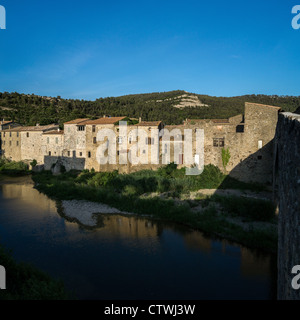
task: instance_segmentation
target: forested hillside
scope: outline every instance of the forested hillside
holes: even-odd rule
[[[127,116],[135,118],[142,117],[143,120],[161,120],[167,124],[180,124],[187,118],[227,118],[244,112],[244,102],[253,102],[278,106],[287,111],[295,111],[300,105],[300,97],[284,96],[250,95],[231,97],[214,97],[206,95],[193,94],[178,90],[177,91],[143,94],[138,94],[116,97],[100,98],[94,101],[67,99],[63,99],[59,97],[43,97],[35,95],[31,95],[15,93],[0,93],[0,119],[14,120],[24,125],[30,125],[56,123],[62,124],[67,121],[77,118],[84,117],[96,118],[104,115],[117,116]],[[192,106],[188,106],[188,101],[191,101]],[[196,100],[200,103],[192,105]],[[183,105],[185,107],[177,107]]]

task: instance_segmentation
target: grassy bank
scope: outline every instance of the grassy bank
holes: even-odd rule
[[[38,190],[46,194],[53,199],[64,200],[80,199],[105,203],[121,210],[138,214],[149,215],[154,218],[177,222],[202,231],[208,234],[227,238],[247,246],[264,250],[270,252],[277,252],[277,239],[275,209],[271,202],[263,200],[229,197],[219,197],[215,196],[191,200],[180,200],[181,195],[200,189],[223,188],[262,191],[264,186],[243,183],[223,175],[219,169],[210,165],[205,167],[204,172],[198,176],[186,176],[183,169],[179,170],[172,164],[157,171],[148,170],[130,174],[118,174],[118,172],[100,173],[86,171],[80,172],[68,172],[54,177],[49,171],[32,175]],[[154,197],[153,193],[158,193]]]
[[[4,266],[6,270],[6,290],[0,290],[0,300],[65,300],[70,298],[70,296],[66,291],[62,282],[53,279],[45,273],[28,264],[22,263],[17,263],[13,258],[10,252],[9,252],[0,245],[0,264]]]
[[[14,161],[10,161],[6,159],[1,158],[0,161],[0,174],[3,174],[11,176],[18,176],[27,175],[31,173],[30,169],[29,171],[29,166],[23,162],[19,161],[20,162]]]

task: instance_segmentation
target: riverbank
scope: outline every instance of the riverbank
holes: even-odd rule
[[[62,281],[59,281],[52,278],[47,274],[39,270],[32,265],[21,262],[20,263],[16,262],[12,256],[11,252],[6,249],[0,244],[0,259],[1,265],[5,266],[6,276],[6,290],[0,290],[0,300],[67,300],[71,298],[71,295],[66,290]]]
[[[83,219],[82,211],[78,217],[80,210],[76,209],[76,202],[71,202],[81,200],[89,202],[90,208],[87,215],[87,224],[93,224],[92,214],[103,213],[103,207],[94,207],[91,203],[105,205],[113,208],[118,211],[140,215],[147,215],[154,219],[176,222],[195,229],[200,230],[208,235],[228,239],[249,247],[275,253],[277,249],[277,219],[274,205],[267,199],[260,199],[260,195],[269,195],[263,187],[259,186],[259,190],[255,190],[255,185],[249,185],[249,193],[246,184],[231,180],[227,182],[215,168],[211,168],[198,177],[185,177],[176,169],[167,177],[158,172],[148,172],[120,175],[116,172],[109,173],[81,172],[70,172],[55,176],[48,172],[39,173],[32,176],[36,188],[53,199],[64,201],[66,215]],[[221,195],[213,191],[210,195],[202,194],[200,189],[195,190],[195,186],[201,185],[208,187],[203,189],[212,189],[219,184],[218,190],[225,190],[224,185],[236,186],[235,190],[239,190],[238,195],[231,193]],[[104,211],[108,211],[107,206]]]

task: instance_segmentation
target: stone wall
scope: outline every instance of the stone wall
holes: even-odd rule
[[[278,234],[279,238],[278,243],[278,299],[300,299],[300,290],[294,290],[291,285],[292,278],[296,275],[291,273],[293,266],[300,265],[300,115],[288,113],[281,113],[279,117],[276,133],[275,144],[274,171],[274,186],[276,198],[278,202],[279,214]]]

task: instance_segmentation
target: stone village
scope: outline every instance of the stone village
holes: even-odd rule
[[[291,272],[293,266],[299,266],[300,260],[299,250],[300,242],[299,223],[300,201],[300,107],[295,113],[285,112],[278,107],[253,103],[245,103],[244,115],[239,115],[226,119],[186,119],[182,125],[173,126],[165,125],[160,121],[150,122],[140,120],[136,125],[127,125],[127,143],[124,143],[119,125],[120,121],[127,121],[128,117],[103,117],[95,120],[85,119],[75,119],[64,124],[64,130],[60,130],[58,125],[53,125],[25,127],[9,121],[0,122],[2,155],[9,160],[31,163],[35,159],[39,170],[50,170],[59,172],[63,166],[68,170],[94,169],[96,171],[104,171],[117,170],[121,173],[128,173],[144,169],[156,169],[164,163],[164,157],[167,150],[171,156],[168,160],[176,162],[179,166],[185,166],[183,154],[174,154],[175,143],[184,144],[184,129],[191,129],[194,136],[199,128],[204,131],[204,165],[212,164],[222,169],[222,149],[227,148],[231,154],[226,170],[229,175],[241,181],[271,184],[274,198],[279,210],[278,217],[278,299],[299,299],[299,290],[294,290],[291,285],[291,280],[294,276]],[[102,144],[108,145],[107,140],[97,139],[97,132],[105,129],[109,129],[115,132],[117,146],[115,157],[119,158],[128,154],[128,144],[141,144],[141,148],[136,149],[141,155],[141,159],[146,158],[150,159],[151,148],[156,142],[159,147],[157,156],[159,161],[155,164],[133,164],[129,162],[121,165],[119,160],[114,163],[99,164],[97,160],[97,151]],[[147,133],[144,141],[137,141],[129,134],[135,130],[142,130]],[[169,141],[165,141],[160,133],[154,139],[151,131],[161,132],[167,130],[174,134]],[[192,154],[196,161],[196,140],[193,136]],[[179,139],[175,138],[179,131]],[[127,146],[122,149],[123,143]]]
[[[160,121],[142,121],[140,118],[138,124],[126,126],[127,137],[121,136],[119,122],[129,120],[126,116],[120,117],[111,117],[105,116],[96,120],[84,119],[77,119],[64,123],[64,130],[60,130],[58,125],[54,124],[49,125],[23,126],[7,121],[1,123],[1,142],[2,156],[9,160],[29,163],[36,159],[38,169],[59,171],[62,166],[68,171],[73,169],[78,170],[85,169],[99,171],[106,171],[117,170],[121,173],[128,173],[144,169],[155,169],[167,163],[174,162],[180,167],[187,166],[183,152],[174,152],[178,143],[184,150],[184,131],[189,128],[192,133],[192,156],[196,163],[199,163],[199,156],[196,146],[197,142],[196,135],[197,129],[202,129],[204,133],[204,154],[203,165],[212,164],[223,170],[222,159],[222,148],[228,148],[230,155],[230,159],[226,169],[230,176],[246,182],[272,183],[273,140],[278,119],[279,107],[250,103],[245,103],[244,115],[239,115],[226,119],[186,119],[182,125],[165,125]],[[102,144],[108,146],[107,138],[100,142],[97,138],[97,132],[105,129],[113,130],[117,137],[114,157],[117,161],[100,164],[97,158],[97,151]],[[120,160],[129,157],[129,149],[134,143],[141,163],[133,163]],[[158,145],[156,162],[151,161],[151,151],[154,144]],[[131,135],[134,130],[142,131],[144,135],[142,139],[137,139]],[[169,141],[165,140],[162,134],[165,130],[171,133]],[[153,135],[154,130],[157,134]],[[168,153],[168,159],[165,158]]]

